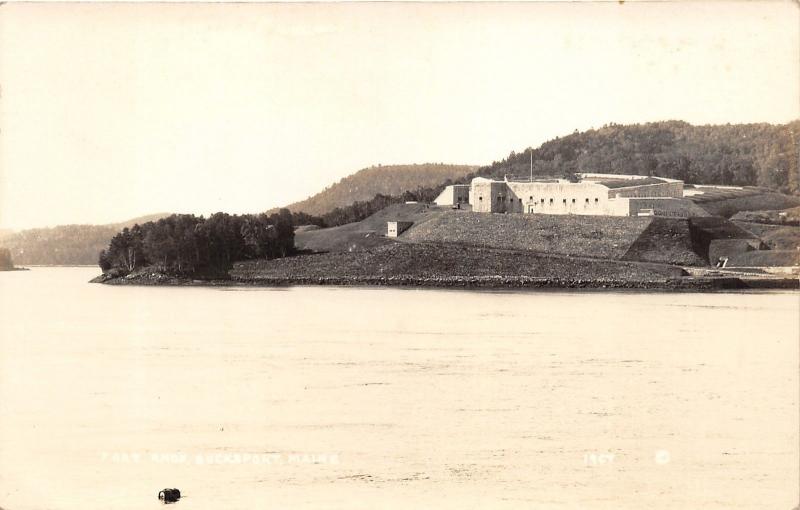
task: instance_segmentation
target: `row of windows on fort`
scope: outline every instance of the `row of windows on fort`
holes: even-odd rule
[[[497,203],[501,203],[505,201],[504,197],[498,195],[497,199]],[[529,203],[536,204],[536,202],[532,196],[529,199]],[[514,197],[509,197],[508,200],[509,204],[514,202]],[[554,204],[554,198],[549,198],[549,204],[552,205]],[[568,199],[564,198],[566,199],[562,199],[562,203],[566,205],[568,203]],[[571,201],[572,204],[576,204],[578,199],[572,198]],[[585,198],[585,204],[590,204],[590,198]],[[540,204],[545,204],[545,199],[544,198],[540,199]],[[594,198],[594,203],[597,204],[599,203],[599,198]],[[478,199],[482,202],[483,198],[481,195]],[[518,198],[519,203],[522,203],[522,199]]]

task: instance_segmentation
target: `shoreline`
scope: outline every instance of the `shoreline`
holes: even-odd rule
[[[201,280],[155,273],[151,273],[132,277],[99,275],[89,282],[111,285],[156,286],[245,287],[280,287],[303,286],[434,288],[442,288],[472,290],[478,289],[509,290],[535,289],[612,290],[656,290],[681,292],[727,290],[800,290],[800,278],[719,277],[679,277],[654,280],[632,280],[606,279],[592,280],[515,276],[451,276],[447,277],[391,276],[313,277],[275,277],[212,279]]]

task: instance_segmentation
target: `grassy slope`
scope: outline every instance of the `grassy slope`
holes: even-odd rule
[[[399,195],[406,191],[414,190],[420,187],[437,186],[449,179],[457,179],[475,170],[478,167],[465,165],[429,164],[419,164],[417,165],[389,165],[363,169],[345,178],[307,199],[287,206],[292,212],[303,212],[314,215],[322,215],[338,207],[343,207],[358,201],[369,200],[377,194],[392,195]]]
[[[763,240],[771,250],[796,250],[800,245],[800,227],[796,226],[773,225],[769,224],[740,221],[734,221],[735,224],[744,230],[749,232]]]
[[[800,206],[781,210],[767,210],[745,211],[736,213],[731,219],[735,221],[776,225],[787,225],[800,226]]]
[[[705,266],[708,262],[694,251],[688,221],[683,219],[662,218],[656,217],[629,247],[622,259],[649,262],[657,262],[691,266]]]
[[[336,252],[270,260],[262,260],[237,263],[231,273],[232,278],[247,280],[340,278],[417,277],[421,278],[518,277],[547,278],[592,281],[603,280],[651,281],[682,275],[682,270],[673,266],[546,256],[525,251],[490,249],[450,244],[414,244],[390,241],[382,246],[351,252]]]
[[[760,211],[777,210],[800,206],[800,197],[792,196],[774,192],[764,192],[756,194],[745,195],[737,197],[725,198],[719,200],[703,201],[698,197],[696,203],[711,214],[717,216],[729,218],[743,211]]]
[[[418,224],[426,221],[440,214],[442,210],[435,207],[430,207],[424,204],[394,204],[380,211],[360,222],[325,229],[297,231],[295,237],[295,245],[300,249],[320,252],[329,251],[349,251],[379,246],[390,241],[385,237],[387,221],[412,221]]]
[[[553,255],[586,256],[596,258],[687,265],[703,265],[706,261],[693,252],[686,220],[659,218],[528,215],[511,214],[507,215],[476,213],[431,207],[420,204],[397,204],[387,208],[361,222],[328,229],[300,232],[296,233],[296,244],[300,248],[319,252],[332,251],[336,252],[361,250],[383,246],[394,241],[384,238],[387,220],[411,220],[415,224],[398,239],[407,243],[445,243],[488,248],[519,250]]]
[[[705,261],[693,252],[685,220],[638,217],[607,217],[540,215],[492,215],[454,211],[447,211],[423,224],[414,226],[401,237],[406,242],[443,242],[532,251],[542,253],[576,256],[587,256],[606,259],[689,265],[703,265]]]

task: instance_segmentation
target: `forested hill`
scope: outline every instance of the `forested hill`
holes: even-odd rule
[[[321,192],[305,200],[286,206],[293,212],[301,212],[321,216],[338,207],[344,207],[357,202],[371,199],[376,195],[399,195],[406,191],[413,191],[419,188],[435,186],[449,180],[454,180],[476,170],[477,166],[440,164],[424,164],[373,166],[359,171],[326,188]]]
[[[169,214],[161,213],[136,218],[120,223],[101,225],[63,225],[50,228],[30,229],[3,235],[0,239],[0,245],[9,249],[15,263],[21,265],[96,265],[100,251],[107,247],[112,237],[123,228],[156,220]]]
[[[800,119],[784,125],[759,124],[713,125],[694,126],[683,121],[669,121],[630,125],[610,125],[553,139],[532,150],[535,174],[550,175],[584,172],[656,175],[681,179],[688,183],[705,184],[761,186],[793,194],[800,194],[800,177],[798,173],[798,144],[800,140]],[[509,157],[479,170],[479,175],[501,177],[505,175],[529,175],[531,148],[521,153],[511,153]]]

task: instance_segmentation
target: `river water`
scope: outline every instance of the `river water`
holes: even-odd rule
[[[113,287],[86,283],[97,271],[93,268],[36,268],[27,272],[0,273],[0,505],[3,509],[156,509],[158,490],[177,486],[185,496],[177,507],[189,509],[416,509],[420,508],[655,509],[792,509],[798,502],[799,457],[798,294],[790,292],[718,293],[485,292],[375,288],[198,288]]]

